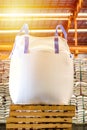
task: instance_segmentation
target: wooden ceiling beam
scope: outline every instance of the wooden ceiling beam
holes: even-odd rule
[[[74,19],[75,29],[75,46],[79,45],[78,44],[77,31],[77,21],[78,20]]]
[[[61,6],[57,4],[55,5],[45,5],[47,4],[39,5],[33,5],[35,4],[31,5],[27,4],[28,5],[0,5],[0,8],[3,9],[9,9],[10,10],[14,8],[16,9],[20,9],[18,10],[23,9],[23,10],[26,9],[69,9],[74,8],[73,5],[69,6],[67,6],[63,5],[65,6],[61,5]]]
[[[71,51],[74,51],[78,49],[79,51],[83,51],[84,53],[84,50],[87,54],[87,46],[71,46],[69,47]]]
[[[6,43],[8,44],[2,45],[4,44],[0,45],[0,51],[11,51],[13,46],[13,42],[12,44]]]
[[[76,19],[79,12],[82,6],[83,2],[83,0],[78,0],[77,3],[75,11],[73,13],[73,17],[75,29],[75,46],[78,46],[78,42],[77,33],[77,20]],[[79,50],[75,50],[75,54],[77,55],[78,51]]]
[[[4,45],[0,45],[0,51],[11,51],[13,46],[13,43],[11,44],[8,43]],[[87,46],[71,46],[70,44],[70,49],[71,51],[75,51],[75,49],[78,49],[80,51],[85,51],[87,54]],[[85,43],[84,42],[84,44],[85,44]]]
[[[76,6],[75,11],[73,11],[73,17],[76,18],[83,4],[83,0],[78,0]]]
[[[76,20],[74,19],[78,17],[77,16],[81,8],[82,8],[83,0],[77,0],[76,6],[75,6],[73,11],[72,11],[70,16],[69,16],[67,28],[67,33],[70,28],[72,21],[72,20]],[[72,14],[73,14],[73,15],[72,16]]]
[[[73,12],[71,13],[74,14],[70,16],[68,22],[67,31],[67,33],[70,28],[72,21],[74,21],[75,31],[75,47],[78,46],[78,42],[77,33],[77,20],[76,19],[79,12],[82,7],[83,1],[84,0],[77,0],[76,6],[73,8],[75,8]],[[77,48],[74,53],[77,55],[78,51],[78,48]]]
[[[71,46],[69,47],[71,52],[72,53],[76,56],[79,54],[87,54],[87,46]]]

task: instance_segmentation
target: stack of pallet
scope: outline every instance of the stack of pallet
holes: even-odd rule
[[[72,118],[75,114],[75,106],[67,105],[53,105],[47,104],[49,105],[44,104],[40,105],[42,104],[37,104],[35,105],[32,104],[28,105],[11,105],[10,108],[10,114],[8,118],[7,117],[7,121],[6,126],[7,130],[22,129],[30,129],[28,128],[33,129],[50,129],[50,130],[55,128],[56,129],[60,129],[58,130],[62,129],[71,130],[72,126]]]

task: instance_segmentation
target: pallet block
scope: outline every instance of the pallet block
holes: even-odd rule
[[[72,128],[72,117],[75,116],[75,106],[67,105],[46,105],[42,104],[41,106],[41,104],[33,105],[29,104],[31,105],[12,105],[10,106],[10,110],[9,117],[7,119],[6,126],[6,130],[22,130],[37,129],[41,130],[41,129],[45,130],[43,129],[48,129],[53,130],[51,129],[56,129],[60,130],[61,129],[66,130],[64,129],[71,130]]]

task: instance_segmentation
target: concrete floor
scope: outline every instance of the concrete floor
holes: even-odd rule
[[[72,126],[73,126],[72,130],[87,130],[87,125],[77,125],[73,124]],[[6,130],[6,124],[0,124],[0,130]]]
[[[87,130],[87,124],[85,125],[78,124],[78,125],[73,124],[72,127],[73,125],[73,129],[71,130]]]

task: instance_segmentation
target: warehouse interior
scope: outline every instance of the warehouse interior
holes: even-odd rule
[[[46,0],[48,1],[43,0],[39,1],[37,0],[27,1],[29,0],[21,1],[15,1],[5,0],[0,2],[0,53],[0,59],[3,58],[7,57],[12,48],[12,46],[14,42],[15,37],[17,34],[18,30],[22,27],[24,23],[27,23],[29,25],[30,33],[31,35],[38,36],[54,36],[54,32],[56,27],[58,24],[62,24],[66,30],[68,34],[68,44],[70,48],[71,52],[72,52],[75,54],[82,53],[86,53],[87,47],[86,49],[87,37],[86,39],[87,31],[87,1],[85,0],[61,0],[62,1],[58,0],[51,1],[53,0]],[[62,35],[61,30],[60,31],[60,35]]]
[[[80,99],[87,103],[87,83],[87,79],[83,77],[86,76],[87,68],[87,39],[87,0],[3,0],[1,1],[0,2],[0,92],[0,98],[1,102],[3,99],[3,103],[1,103],[0,114],[2,116],[0,119],[0,130],[4,130],[5,128],[6,122],[6,118],[8,115],[10,102],[11,104],[10,98],[7,93],[9,93],[8,87],[9,77],[9,64],[8,60],[14,44],[15,38],[22,26],[26,23],[28,24],[29,28],[29,34],[33,36],[40,37],[47,37],[54,36],[56,26],[60,24],[64,27],[67,33],[67,42],[69,46],[71,52],[74,56],[75,60],[74,61],[75,72],[74,73],[74,81],[76,82],[80,81],[80,85],[76,85],[78,86],[78,88],[74,87],[74,93],[76,97],[76,99],[75,98],[71,100],[72,104],[77,105]],[[83,108],[84,110],[83,112],[82,110],[83,117],[82,115],[81,121],[78,115],[78,113],[76,118],[74,118],[73,125],[73,130],[77,129],[78,130],[86,130],[87,128],[87,105]],[[62,37],[64,37],[62,32],[61,29],[58,29],[59,35]],[[5,109],[6,109],[7,115],[6,116],[1,113]],[[81,87],[85,86],[84,92],[81,92]],[[80,94],[78,94],[77,89],[80,89]],[[84,85],[81,86],[81,81]],[[79,122],[75,120],[78,118]],[[78,57],[82,57],[79,60]],[[76,100],[75,102],[73,103],[74,100]],[[7,98],[4,97],[7,96]]]

